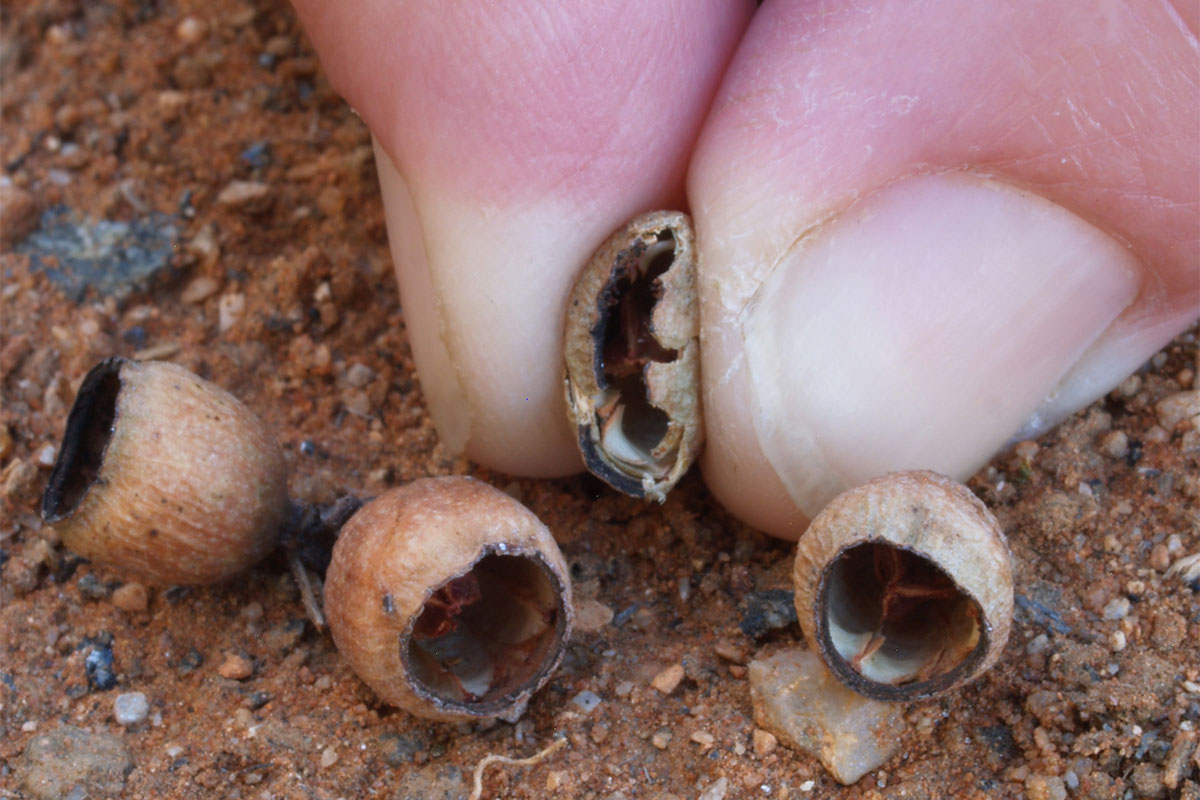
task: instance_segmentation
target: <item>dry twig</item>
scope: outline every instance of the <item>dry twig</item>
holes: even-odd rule
[[[550,745],[533,756],[521,759],[515,759],[505,756],[493,754],[487,755],[476,765],[473,778],[474,784],[470,800],[480,800],[483,791],[482,776],[485,769],[492,764],[498,763],[516,766],[528,766],[536,764],[566,745],[566,738],[558,738]]]

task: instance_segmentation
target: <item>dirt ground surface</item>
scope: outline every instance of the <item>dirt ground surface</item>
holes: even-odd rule
[[[833,781],[817,759],[755,736],[746,663],[803,641],[786,599],[793,548],[745,527],[720,509],[693,472],[662,506],[621,497],[591,477],[527,481],[489,472],[444,452],[422,403],[393,277],[367,130],[329,86],[291,11],[282,2],[8,2],[0,9],[2,288],[0,475],[0,797],[258,798],[457,798],[469,795],[473,768],[487,754],[528,757],[562,736],[567,744],[533,766],[494,765],[484,774],[484,797],[673,798],[1196,798],[1200,779],[1193,751],[1200,713],[1200,585],[1185,569],[1200,550],[1200,431],[1194,418],[1197,330],[1185,333],[1115,391],[1040,440],[1003,453],[969,482],[1002,523],[1015,557],[1017,604],[1013,634],[998,667],[964,690],[907,707],[900,754],[847,788]],[[373,493],[423,475],[472,474],[516,496],[544,520],[561,544],[588,616],[557,673],[518,723],[430,724],[380,704],[309,622],[281,557],[221,586],[146,590],[70,554],[36,512],[74,391],[92,364],[110,354],[171,360],[221,385],[258,412],[284,445],[295,499],[312,502]],[[650,686],[654,676],[681,664],[683,679],[668,694]]]

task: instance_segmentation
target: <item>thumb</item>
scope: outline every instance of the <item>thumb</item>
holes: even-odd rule
[[[562,395],[563,310],[572,283],[587,259],[608,234],[638,212],[681,205],[686,161],[718,79],[753,9],[748,3],[693,2],[556,4],[535,2],[426,4],[385,2],[325,3],[304,0],[296,4],[333,83],[360,112],[374,135],[390,239],[418,373],[433,418],[447,448],[497,470],[535,476],[564,475],[582,468]]]
[[[1198,72],[1194,38],[1162,4],[1125,4],[1088,19],[1029,0],[998,5],[926,0],[918,7],[882,4],[868,15],[842,3],[768,4],[756,16],[722,86],[694,157],[689,183],[701,259],[703,377],[708,443],[702,466],[711,489],[729,508],[759,527],[794,539],[833,494],[886,471],[927,467],[965,479],[1015,435],[1035,435],[1115,385],[1200,314],[1195,178],[1200,151],[1193,122]]]

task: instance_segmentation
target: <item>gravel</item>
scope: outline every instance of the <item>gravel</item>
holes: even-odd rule
[[[43,213],[40,227],[14,249],[29,256],[33,267],[42,271],[74,299],[81,301],[90,287],[103,294],[122,298],[147,287],[154,278],[168,266],[174,251],[177,231],[173,218],[156,212],[127,222],[105,220],[90,222],[81,219],[70,209],[58,206]]]
[[[143,721],[149,713],[149,704],[145,695],[141,692],[131,692],[118,695],[114,701],[114,717],[118,723],[128,727]]]
[[[742,632],[753,639],[761,639],[772,631],[790,626],[797,622],[794,595],[790,590],[769,590],[757,592],[750,592],[743,599],[739,606],[741,616],[739,625]]]
[[[853,693],[835,680],[812,651],[795,649],[782,651],[768,658],[753,661],[748,665],[754,721],[786,744],[820,759],[836,780],[848,785],[884,764],[899,748],[904,728],[899,705],[872,700]]]
[[[68,797],[113,798],[122,796],[126,778],[135,766],[131,755],[119,737],[106,733],[93,733],[74,726],[62,726],[31,738],[25,749],[20,767],[21,784],[30,797],[40,800],[60,800]]]
[[[585,690],[579,693],[572,698],[571,703],[588,714],[602,703],[601,698],[593,692]]]
[[[679,685],[685,675],[685,671],[682,664],[677,663],[669,666],[658,673],[651,682],[652,687],[662,694],[667,695],[672,694]]]
[[[113,653],[109,637],[107,642],[102,638],[96,640],[84,640],[90,648],[84,660],[85,674],[89,685],[92,689],[103,691],[116,687],[116,677],[113,671]]]

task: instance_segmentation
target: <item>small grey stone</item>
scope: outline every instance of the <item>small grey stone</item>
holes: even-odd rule
[[[134,725],[145,719],[149,711],[149,704],[145,695],[141,692],[131,692],[118,695],[114,702],[114,715],[117,722],[126,726]]]
[[[263,636],[263,641],[270,650],[284,655],[294,649],[304,635],[306,628],[306,621],[301,618],[293,618],[270,629]]]
[[[1103,610],[1103,619],[1111,621],[1117,621],[1125,618],[1128,614],[1131,607],[1131,603],[1127,597],[1116,597],[1107,603]]]
[[[782,590],[767,590],[747,593],[739,605],[741,616],[739,626],[743,633],[754,639],[762,638],[771,631],[789,626],[797,622],[794,594],[790,591]]]
[[[848,786],[889,760],[900,746],[903,730],[902,705],[869,699],[858,695],[838,683],[812,651],[795,649],[780,652],[768,658],[752,661],[748,667],[754,719],[759,726],[775,734],[782,743],[819,758],[835,779]]]
[[[726,777],[722,777],[717,780],[705,788],[699,796],[697,800],[724,800],[728,791],[729,781]]]
[[[149,285],[158,273],[167,267],[174,252],[177,230],[171,217],[155,212],[127,222],[103,220],[94,223],[80,219],[68,209],[58,207],[47,210],[42,216],[39,229],[28,236],[14,249],[30,256],[31,267],[42,272],[77,301],[82,300],[88,288],[93,287],[102,294],[122,298]]]
[[[110,586],[101,581],[91,572],[80,577],[77,583],[77,587],[82,597],[87,600],[98,601],[108,599],[112,592]]]
[[[346,373],[346,380],[349,385],[356,388],[362,388],[368,385],[374,379],[374,373],[371,368],[361,363],[356,362],[350,366]]]
[[[255,691],[247,698],[247,704],[251,710],[258,710],[264,706],[272,700],[272,696],[269,692],[263,691]]]
[[[593,692],[585,690],[577,694],[570,702],[588,714],[602,703],[601,698]]]
[[[415,754],[428,747],[428,742],[416,735],[408,735],[389,733],[379,737],[380,746],[383,751],[385,762],[391,767],[400,767],[410,763],[414,760]]]
[[[135,766],[131,755],[119,738],[107,733],[93,733],[74,726],[62,726],[31,738],[26,747],[20,767],[22,785],[29,796],[38,800],[47,800],[78,796],[77,790],[82,788],[89,799],[122,796],[126,778]]]

